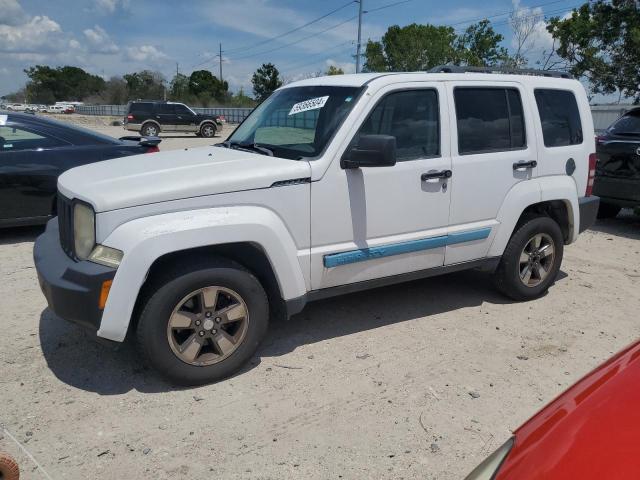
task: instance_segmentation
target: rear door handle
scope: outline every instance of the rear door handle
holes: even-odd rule
[[[535,160],[531,160],[533,161],[523,162],[513,163],[513,169],[514,171],[530,169],[537,167],[537,161]]]
[[[421,176],[421,180],[426,181],[432,179],[446,179],[451,177],[452,175],[452,171],[450,170],[441,170],[443,171],[435,172],[423,173]]]

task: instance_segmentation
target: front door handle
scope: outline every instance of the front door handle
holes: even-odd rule
[[[523,162],[513,163],[513,170],[516,171],[530,169],[537,167],[537,161],[535,160],[531,160],[533,161]]]
[[[443,171],[435,172],[423,173],[421,176],[421,180],[426,181],[432,179],[446,179],[451,177],[452,175],[452,171],[450,170],[441,170]]]

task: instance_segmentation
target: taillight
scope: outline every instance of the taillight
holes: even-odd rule
[[[126,116],[127,120],[134,120],[134,116],[130,114]]]
[[[588,178],[587,185],[585,193],[585,196],[591,196],[592,194],[594,184],[597,158],[596,153],[592,153],[589,155]]]
[[[159,147],[157,146],[150,146],[145,153],[156,153],[160,151]]]

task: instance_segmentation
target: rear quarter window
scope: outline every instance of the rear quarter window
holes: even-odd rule
[[[129,108],[129,113],[134,114],[152,114],[153,112],[153,104],[151,103],[132,103]]]
[[[583,134],[580,115],[576,99],[573,92],[564,90],[544,89],[536,89],[534,93],[541,122],[544,142],[546,147],[556,147],[580,144],[583,142]]]

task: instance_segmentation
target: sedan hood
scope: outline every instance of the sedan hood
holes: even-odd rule
[[[310,164],[306,161],[298,161],[266,156],[261,154],[216,147],[204,147],[132,156],[100,162],[71,169],[59,177],[58,188],[61,194],[69,198],[77,198],[91,204],[97,212],[193,197],[264,188],[268,188],[277,182],[310,177]]]

